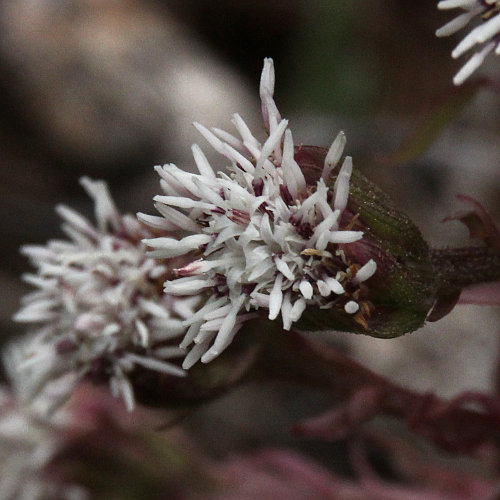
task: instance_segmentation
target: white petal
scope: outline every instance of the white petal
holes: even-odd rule
[[[141,346],[145,348],[149,347],[150,341],[150,334],[148,329],[144,323],[144,322],[138,319],[136,319],[135,324],[138,335],[139,333],[140,342]]]
[[[255,303],[257,307],[269,308],[270,296],[265,294],[256,292],[252,292],[251,297]]]
[[[452,52],[452,57],[457,58],[459,57],[479,42],[478,37],[479,32],[480,32],[484,25],[481,24],[472,30],[456,47]]]
[[[274,261],[279,272],[281,272],[288,280],[293,281],[295,278],[295,276],[290,269],[287,263],[282,259],[278,257],[275,257]]]
[[[205,127],[197,122],[192,122],[195,127],[213,148],[221,155],[226,156],[226,153],[224,149],[224,143],[218,138],[209,130]]]
[[[442,10],[458,8],[462,8],[467,9],[472,7],[478,3],[478,0],[441,0],[438,4],[438,9]]]
[[[486,56],[492,51],[495,46],[496,42],[491,42],[479,52],[473,55],[469,60],[454,77],[453,81],[456,86],[460,85],[482,64]]]
[[[435,32],[437,37],[443,37],[448,36],[458,31],[468,24],[471,19],[481,12],[482,7],[473,10],[462,14],[458,16],[444,25]]]
[[[338,280],[331,277],[327,277],[324,281],[332,292],[338,295],[343,294],[345,291],[343,287],[339,281]]]
[[[255,171],[255,167],[250,160],[238,151],[227,144],[224,144],[224,149],[226,152],[226,156],[236,163],[238,165],[242,167],[248,173],[253,175]]]
[[[208,160],[201,149],[197,144],[193,144],[191,148],[194,159],[198,169],[202,177],[205,177],[209,179],[215,179],[215,174]]]
[[[189,318],[182,323],[187,326],[203,321],[206,315],[222,306],[228,302],[229,298],[225,296],[215,299],[211,296],[208,302],[200,309]],[[185,342],[181,343],[181,347],[185,347],[184,343]]]
[[[262,100],[265,97],[272,97],[274,93],[275,79],[275,74],[273,60],[270,58],[264,58],[264,64],[263,69],[261,74],[260,85],[260,96]]]
[[[58,204],[55,209],[59,216],[73,226],[79,231],[93,238],[97,238],[97,231],[87,219],[77,212],[70,208],[65,206],[66,205]]]
[[[313,246],[319,250],[325,250],[329,241],[330,241],[331,232],[337,230],[338,226],[338,219],[340,215],[340,210],[337,209],[333,212],[315,228],[313,235],[310,239],[308,243],[309,246]]]
[[[297,198],[299,193],[301,194],[305,192],[306,188],[306,182],[301,170],[294,158],[294,145],[291,131],[288,128],[285,132],[282,163],[281,164],[284,177],[285,183],[293,199]]]
[[[190,209],[196,208],[204,210],[212,210],[216,208],[212,203],[208,203],[201,201],[191,199],[191,198],[175,196],[168,196],[158,195],[153,198],[154,201],[167,205],[181,208]]]
[[[260,223],[260,235],[262,239],[266,244],[266,245],[272,249],[278,246],[273,234],[270,222],[268,213],[264,213],[261,219]],[[256,225],[259,225],[257,222]]]
[[[216,338],[213,345],[210,349],[201,359],[204,364],[212,360],[228,347],[237,332],[241,326],[241,324],[236,324],[236,317],[246,299],[246,296],[242,295],[237,300],[232,303],[230,312],[228,314],[224,319],[221,327],[217,334]]]
[[[299,286],[300,293],[301,292],[305,299],[311,299],[313,295],[313,288],[310,282],[306,280],[302,280]]]
[[[123,397],[127,411],[132,412],[135,406],[135,402],[132,385],[124,375],[120,373],[120,375],[112,377],[110,381],[111,387],[112,392],[115,397],[119,395]]]
[[[279,144],[288,124],[288,120],[283,119],[280,123],[276,129],[268,138],[264,144],[262,148],[260,156],[257,161],[255,173],[256,178],[264,176],[264,172],[263,167],[265,162],[271,154],[277,145]]]
[[[223,262],[227,262],[229,263],[234,259],[216,260],[211,261],[207,260],[199,259],[189,263],[181,268],[174,269],[176,276],[181,277],[191,276],[203,274],[215,267],[219,266]]]
[[[149,320],[148,324],[155,344],[163,341],[172,339],[186,333],[186,328],[182,324],[181,320],[174,319],[170,318],[160,318],[156,317]]]
[[[186,353],[185,350],[177,347],[170,347],[166,346],[168,347],[162,347],[154,349],[154,351],[155,355],[159,358],[167,359],[176,357],[185,356]]]
[[[195,344],[186,357],[183,362],[182,367],[183,369],[187,370],[192,367],[195,363],[199,361],[202,356],[206,352],[211,341],[211,338],[207,338],[204,343],[199,344]]]
[[[57,286],[58,281],[55,279],[49,279],[45,278],[32,274],[28,273],[24,273],[22,276],[23,281],[27,282],[33,286],[43,289],[49,289]]]
[[[290,292],[287,292],[284,297],[281,309],[283,325],[283,329],[288,331],[291,327],[293,321],[292,316],[292,310],[293,308],[291,302]]]
[[[327,183],[333,169],[335,168],[339,161],[343,153],[347,140],[345,135],[343,131],[340,131],[330,147],[324,161],[324,167],[322,173],[322,179]]]
[[[223,306],[206,314],[204,318],[207,322],[211,320],[225,317],[230,311],[231,309],[231,304],[227,304]],[[205,323],[202,328],[205,329],[206,325]]]
[[[223,141],[227,144],[234,148],[241,151],[244,147],[243,143],[241,140],[229,133],[216,127],[212,127],[211,129],[214,134]]]
[[[139,220],[145,224],[151,227],[167,231],[174,231],[178,229],[178,227],[164,217],[154,216],[138,212],[136,215]]]
[[[339,209],[337,210],[343,211],[347,205],[348,198],[349,194],[349,183],[352,172],[352,158],[348,156],[345,158],[334,185],[334,209]]]
[[[163,190],[167,195],[185,197],[190,198],[194,198],[193,192],[189,188],[190,178],[194,175],[181,170],[173,164],[168,164],[161,166],[155,166],[155,171],[161,176],[160,183]]]
[[[38,245],[23,245],[20,250],[22,254],[26,256],[35,261],[42,261],[55,258],[56,254],[53,249]]]
[[[118,230],[120,226],[121,217],[108,190],[107,184],[103,181],[94,181],[87,177],[80,178],[80,183],[89,195],[93,198],[95,206],[94,210],[100,231],[105,231],[109,224],[113,229]]]
[[[316,283],[318,290],[323,297],[327,297],[331,294],[331,290],[330,288],[325,281],[321,280],[317,280]]]
[[[214,282],[208,279],[197,278],[193,277],[187,277],[185,278],[179,278],[175,280],[170,281],[166,281],[164,285],[164,289],[165,293],[176,295],[189,295],[197,293],[206,288],[214,285]]]
[[[372,277],[375,272],[376,272],[377,266],[376,262],[372,259],[370,259],[367,263],[362,266],[357,272],[355,278],[356,282],[361,282],[365,281],[371,277]]]
[[[260,83],[260,94],[262,105],[262,113],[264,120],[265,126],[268,131],[273,131],[273,121],[276,125],[281,119],[280,114],[273,99],[275,79],[275,76],[273,60],[269,58],[265,58]]]
[[[235,223],[227,227],[221,231],[219,233],[211,248],[216,248],[222,246],[226,242],[232,238],[239,236],[243,231],[244,227],[240,225]]]
[[[179,256],[194,250],[197,250],[201,246],[211,241],[211,236],[204,234],[193,234],[179,240],[173,238],[163,237],[142,240],[144,244],[155,250],[147,253],[152,256],[157,256],[163,258],[169,258]]]
[[[193,323],[188,329],[182,341],[179,346],[179,348],[184,349],[188,347],[194,340],[194,339],[198,334],[201,326],[203,322],[199,321],[200,322]],[[184,366],[183,364],[183,368],[185,368]]]
[[[138,302],[142,309],[152,315],[158,318],[165,318],[165,319],[170,317],[168,310],[164,305],[160,303],[155,300],[147,300],[143,298],[139,298]]]
[[[36,308],[32,309],[28,307],[25,307],[18,312],[13,316],[13,320],[17,322],[37,322],[55,320],[60,314],[52,311],[43,310]]]
[[[295,301],[295,302],[292,308],[290,315],[292,322],[295,322],[299,320],[306,307],[306,302],[304,298],[300,298]]]
[[[359,304],[353,301],[350,301],[346,303],[344,307],[345,311],[349,314],[355,314],[359,309]]]
[[[199,225],[189,217],[185,215],[181,212],[173,208],[160,203],[155,203],[155,207],[162,216],[169,222],[175,226],[176,230],[179,229],[196,233],[199,233],[202,229],[200,225]]]
[[[234,114],[231,120],[237,129],[241,136],[246,147],[249,148],[250,152],[260,150],[261,146],[258,140],[255,138],[246,124],[239,114]]]
[[[352,243],[362,238],[364,232],[358,231],[331,231],[330,234],[329,241],[332,243],[342,244],[345,243]]]
[[[283,275],[279,274],[278,275],[275,280],[272,290],[270,294],[269,305],[269,319],[272,320],[276,319],[280,311],[282,304],[283,299],[282,284]]]
[[[193,178],[193,182],[198,189],[201,198],[205,201],[211,202],[214,206],[224,208],[225,202],[218,192],[213,189],[212,186],[208,185],[208,179],[199,177]],[[217,189],[218,187],[216,183]]]
[[[483,43],[495,36],[499,33],[500,29],[500,14],[498,14],[486,21],[481,27],[476,36],[479,43]]]
[[[128,360],[132,361],[136,364],[140,365],[151,370],[157,371],[171,375],[182,377],[186,377],[186,372],[180,368],[173,364],[152,358],[137,355],[133,353],[130,353],[125,356]]]

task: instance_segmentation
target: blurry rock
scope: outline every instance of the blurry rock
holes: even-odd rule
[[[17,2],[3,2],[0,6],[0,45],[1,57],[15,76],[14,91],[22,101],[22,109],[52,153],[77,163],[85,164],[87,170],[102,164],[113,165],[121,171],[140,157],[153,158],[167,154],[171,158],[186,153],[185,145],[191,143],[190,122],[195,119],[218,124],[236,111],[244,112],[249,99],[245,86],[237,75],[219,62],[196,40],[172,19],[168,12],[145,2],[130,0],[42,0],[38,2],[21,0]]]
[[[468,305],[458,307],[450,314],[436,323],[430,323],[416,332],[390,341],[375,342],[371,339],[358,336],[343,340],[348,342],[354,356],[365,365],[399,383],[410,388],[422,391],[436,392],[441,397],[451,398],[463,391],[482,391],[488,393],[492,391],[497,364],[498,342],[498,313],[492,308]]]

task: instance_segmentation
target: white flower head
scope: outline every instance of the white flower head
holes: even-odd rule
[[[46,246],[24,246],[21,251],[29,257],[37,273],[24,275],[24,279],[38,289],[23,298],[23,306],[13,319],[34,325],[30,338],[12,344],[4,357],[9,372],[21,398],[28,401],[42,394],[53,398],[55,407],[69,396],[75,384],[83,377],[87,376],[109,380],[113,394],[123,396],[128,409],[134,408],[134,398],[131,384],[127,374],[136,367],[140,367],[182,377],[186,373],[168,359],[183,356],[183,350],[170,344],[171,339],[185,333],[184,320],[192,315],[198,297],[181,298],[164,295],[161,288],[169,270],[164,264],[147,257],[141,239],[159,234],[145,227],[131,215],[121,215],[116,208],[104,182],[82,178],[81,183],[94,200],[97,228],[80,214],[65,206],[58,206],[57,211],[64,221],[62,229],[70,239],[50,241]]]
[[[180,347],[194,345],[182,365],[187,369],[199,360],[209,362],[226,349],[244,322],[256,315],[258,309],[265,309],[270,320],[275,320],[280,314],[284,330],[289,330],[294,322],[298,321],[307,306],[331,307],[334,302],[348,314],[355,314],[358,308],[353,290],[359,282],[369,279],[376,271],[376,262],[370,261],[363,266],[349,266],[341,248],[362,238],[363,233],[347,227],[342,217],[348,200],[352,161],[349,156],[344,159],[333,188],[327,186],[331,172],[339,165],[346,140],[344,134],[340,132],[326,155],[322,177],[312,186],[308,184],[294,156],[295,148],[288,121],[281,117],[274,100],[274,68],[272,59],[265,59],[260,84],[262,111],[267,136],[262,143],[252,133],[239,114],[233,115],[232,122],[240,136],[234,136],[218,129],[209,130],[198,123],[193,124],[211,146],[227,160],[227,172],[215,173],[198,145],[193,145],[192,151],[199,174],[188,173],[171,164],[156,168],[165,194],[154,198],[158,210],[180,235],[180,239],[169,237],[148,239],[144,241],[152,250],[148,255],[158,258],[170,258],[186,254],[192,256],[190,263],[176,270],[176,279],[165,282],[165,293],[173,295],[199,294],[206,291],[209,297],[203,307],[184,323],[189,328]],[[140,219],[148,222],[148,217],[138,213]]]
[[[442,10],[461,8],[463,12],[436,31],[436,35],[440,37],[451,35],[475,20],[480,20],[480,24],[473,28],[453,50],[452,57],[457,58],[477,46],[478,49],[455,76],[453,81],[456,85],[460,85],[477,69],[481,66],[487,55],[494,51],[500,56],[500,1],[496,0],[440,0],[437,7]]]
[[[46,478],[44,472],[59,449],[62,423],[60,418],[57,422],[49,422],[35,412],[27,408],[23,408],[7,390],[1,387],[0,392],[0,461],[2,465],[0,469],[0,497],[4,500],[41,500],[49,498],[57,498],[63,500],[85,500],[91,498],[84,488],[77,485],[65,484]]]

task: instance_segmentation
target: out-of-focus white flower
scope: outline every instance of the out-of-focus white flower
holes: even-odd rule
[[[448,36],[458,31],[474,20],[481,18],[480,24],[471,30],[452,52],[452,57],[456,59],[477,45],[481,48],[474,54],[455,76],[453,80],[456,85],[461,85],[483,62],[487,55],[494,51],[498,56],[500,52],[500,1],[496,0],[441,0],[438,4],[438,8],[443,10],[459,8],[465,11],[436,31],[438,37]]]
[[[52,240],[45,246],[26,246],[21,249],[37,270],[37,274],[26,274],[23,279],[38,289],[23,298],[23,307],[15,316],[15,320],[35,325],[30,337],[12,344],[4,356],[7,367],[22,400],[31,400],[43,391],[45,402],[50,395],[56,407],[69,396],[75,384],[84,376],[110,381],[112,392],[123,397],[128,408],[132,409],[134,405],[133,390],[127,374],[137,366],[182,377],[185,373],[179,366],[166,360],[184,355],[183,350],[170,344],[171,339],[185,333],[184,320],[192,316],[197,297],[180,298],[164,295],[161,289],[168,270],[166,266],[146,256],[141,239],[157,234],[142,225],[132,215],[121,215],[116,208],[104,182],[82,178],[81,183],[95,203],[96,227],[80,214],[65,206],[58,206],[57,211],[64,221],[63,230],[70,240]]]
[[[50,423],[35,412],[21,407],[12,395],[8,393],[6,389],[0,387],[0,499],[5,500],[39,500],[51,498],[57,498],[63,500],[81,500],[90,498],[84,489],[75,485],[66,485],[49,480],[44,474],[44,470],[58,449],[60,434],[56,429],[61,419],[56,422]]]
[[[153,250],[148,255],[161,259],[189,255],[192,262],[175,270],[178,278],[165,282],[165,293],[172,295],[198,294],[206,290],[209,296],[204,306],[183,323],[189,328],[180,347],[187,347],[194,342],[193,346],[182,366],[187,369],[199,360],[209,362],[226,349],[244,322],[255,316],[258,309],[267,309],[269,319],[274,320],[281,314],[284,329],[289,330],[294,322],[298,321],[308,305],[330,307],[334,299],[344,305],[345,314],[355,314],[359,307],[351,290],[344,290],[344,284],[353,278],[359,282],[369,279],[376,272],[376,264],[372,259],[363,266],[349,267],[341,247],[362,238],[362,232],[353,230],[341,219],[348,200],[352,161],[349,156],[344,159],[333,188],[327,187],[330,175],[341,159],[346,140],[343,131],[339,133],[326,156],[321,178],[313,185],[309,185],[294,157],[294,144],[287,120],[282,119],[274,101],[274,67],[271,59],[265,59],[260,85],[262,110],[267,137],[261,143],[238,114],[233,115],[232,121],[240,137],[215,128],[210,130],[199,124],[194,125],[212,147],[229,161],[228,174],[221,172],[215,173],[199,146],[193,144],[192,151],[199,174],[187,173],[171,164],[156,168],[165,194],[154,198],[162,218],[138,214],[141,220],[152,225],[162,224],[181,235],[179,239],[171,237],[146,239],[145,243]]]

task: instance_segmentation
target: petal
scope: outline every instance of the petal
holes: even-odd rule
[[[374,275],[375,271],[376,273],[377,266],[376,262],[372,259],[370,259],[367,263],[362,266],[357,272],[355,278],[356,282],[361,282],[365,281]]]
[[[282,259],[278,257],[275,257],[274,261],[279,272],[286,278],[291,281],[295,280],[295,276],[290,269],[287,263]]]
[[[343,211],[347,205],[348,198],[349,194],[349,183],[352,172],[352,158],[348,156],[345,159],[340,170],[334,185],[334,209],[339,209],[337,210]]]
[[[164,285],[164,289],[165,293],[176,295],[189,295],[197,293],[206,288],[214,285],[214,282],[212,280],[195,277],[185,277],[170,281],[166,281]]]
[[[345,243],[352,243],[361,239],[363,235],[363,231],[330,231],[329,241],[332,243],[336,243],[340,244]]]
[[[269,305],[269,319],[272,320],[276,319],[280,311],[282,304],[283,299],[282,284],[283,275],[279,274],[278,275],[275,280],[272,290],[270,294]]]
[[[330,147],[324,161],[324,165],[321,178],[327,183],[331,173],[338,163],[343,153],[347,140],[345,135],[343,131],[340,131]]]
[[[345,304],[344,308],[347,314],[355,314],[359,309],[359,304],[353,301],[350,301]]]
[[[299,286],[300,293],[301,292],[305,299],[311,299],[313,295],[313,288],[310,282],[306,280],[302,280]]]
[[[201,149],[196,143],[191,146],[193,157],[201,176],[211,179],[215,179],[215,174],[208,160],[205,155]]]
[[[183,255],[191,251],[199,249],[200,246],[210,242],[212,238],[210,235],[202,234],[193,234],[179,240],[173,238],[163,237],[142,240],[144,244],[155,250],[148,252],[148,256],[157,256],[161,258],[169,258]]]

